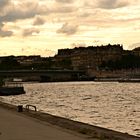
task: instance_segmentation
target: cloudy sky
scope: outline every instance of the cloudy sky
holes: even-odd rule
[[[71,48],[77,46],[81,46],[98,45],[112,43],[123,44],[125,49],[131,49],[136,45],[131,45],[133,44],[140,45],[140,0],[0,0],[0,56],[9,55],[37,55],[48,56],[56,54],[58,49],[63,48]]]

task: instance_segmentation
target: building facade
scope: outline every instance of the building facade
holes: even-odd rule
[[[71,64],[73,69],[76,70],[84,70],[88,68],[98,69],[99,66],[104,62],[106,62],[110,60],[115,61],[119,59],[121,59],[123,52],[123,47],[120,45],[119,44],[115,45],[109,45],[111,44],[104,46],[91,46],[84,48],[86,47],[82,47],[71,49],[62,49],[58,51],[58,55],[57,55],[54,57],[58,60],[56,61],[62,61],[60,60],[66,59],[66,58],[71,60]]]

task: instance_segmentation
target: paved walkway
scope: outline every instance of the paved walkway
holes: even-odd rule
[[[67,132],[60,128],[60,129],[51,125],[43,123],[33,118],[31,118],[22,114],[8,110],[4,109],[0,107],[0,140],[85,140],[87,139],[83,137],[78,135],[75,135],[72,133]]]

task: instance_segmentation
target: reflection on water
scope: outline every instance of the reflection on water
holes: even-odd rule
[[[47,83],[25,84],[24,86],[27,94],[23,95],[6,97],[1,97],[1,100],[4,100],[6,102],[11,103],[16,105],[21,104],[25,105],[28,104],[36,105],[39,110],[45,112],[57,115],[79,121],[91,124],[108,128],[123,132],[140,136],[140,83],[119,83],[115,82],[111,83],[107,82],[106,83],[90,82],[70,82],[66,83]]]

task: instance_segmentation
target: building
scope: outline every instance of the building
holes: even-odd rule
[[[140,56],[140,47],[133,49],[132,52],[135,56]]]
[[[61,61],[65,59],[70,59],[71,61],[72,68],[75,70],[83,70],[91,67],[95,69],[99,69],[97,68],[104,62],[106,62],[110,60],[115,61],[119,59],[121,59],[122,54],[123,50],[123,47],[120,45],[119,44],[115,45],[109,45],[111,44],[104,46],[90,46],[86,48],[85,47],[81,47],[72,49],[62,49],[58,51],[58,55],[55,56],[56,61]]]

